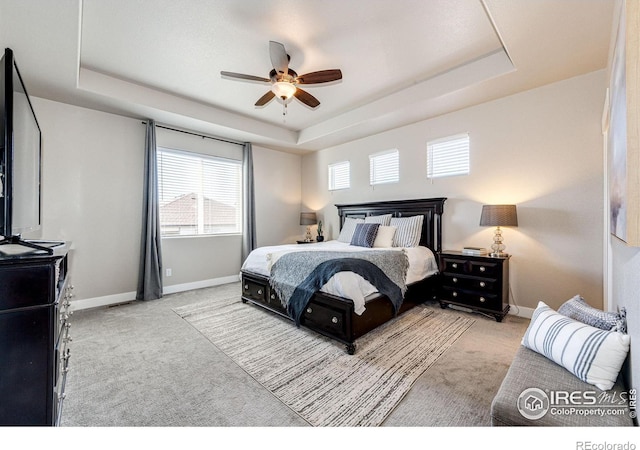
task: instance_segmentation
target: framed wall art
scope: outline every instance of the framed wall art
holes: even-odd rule
[[[607,146],[609,154],[609,190],[610,212],[610,230],[613,235],[631,246],[640,246],[640,89],[640,9],[638,0],[624,0],[622,6],[613,55],[608,93],[608,113],[606,117]]]

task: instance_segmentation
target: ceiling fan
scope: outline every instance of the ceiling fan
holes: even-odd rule
[[[270,57],[273,68],[270,72],[268,78],[225,71],[221,71],[221,77],[226,78],[259,82],[271,84],[271,90],[266,93],[255,103],[255,107],[263,107],[275,98],[285,106],[295,97],[304,104],[313,109],[319,106],[320,102],[312,95],[300,88],[299,85],[310,85],[326,83],[341,80],[343,75],[339,69],[332,69],[313,72],[302,75],[298,75],[293,69],[289,68],[290,57],[287,53],[283,44],[275,41],[269,41],[269,48]],[[287,114],[285,109],[283,114]]]

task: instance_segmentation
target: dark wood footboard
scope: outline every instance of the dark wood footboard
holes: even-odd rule
[[[318,291],[310,301],[301,320],[300,325],[345,344],[348,354],[355,354],[355,340],[395,317],[391,302],[386,296],[380,295],[368,299],[363,315],[357,315],[354,310],[354,304],[351,300]],[[288,315],[277,295],[271,288],[267,277],[249,272],[242,272],[242,301],[251,303],[293,321]],[[399,313],[400,314],[427,300],[435,300],[439,275],[435,275],[409,286]]]

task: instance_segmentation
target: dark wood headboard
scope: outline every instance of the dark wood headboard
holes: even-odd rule
[[[442,251],[442,215],[444,211],[444,204],[447,198],[431,198],[429,199],[420,199],[393,201],[385,201],[354,204],[336,204],[340,218],[340,227],[341,229],[346,218],[363,218],[376,215],[391,214],[395,217],[406,217],[418,215],[424,215],[423,225],[420,243],[421,246],[425,246],[438,253]]]

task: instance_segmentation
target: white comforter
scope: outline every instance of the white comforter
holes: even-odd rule
[[[305,244],[300,245],[294,244],[262,247],[252,251],[243,264],[242,270],[248,271],[266,276],[270,275],[271,265],[281,256],[286,253],[300,251],[337,251],[352,252],[378,250],[398,251],[402,250],[406,251],[409,261],[409,266],[406,283],[410,284],[423,279],[437,272],[437,262],[431,250],[425,247],[397,248],[368,248],[350,245],[339,241],[335,240],[329,242]],[[365,297],[377,292],[376,288],[359,275],[351,272],[338,272],[321,289],[321,291],[331,294],[350,299],[354,302],[356,314],[361,315],[365,310]]]

